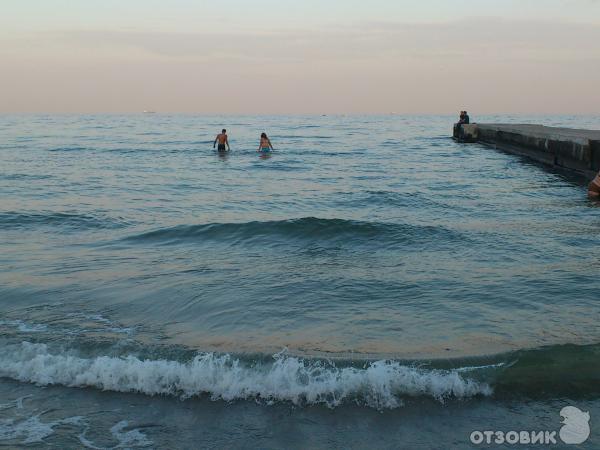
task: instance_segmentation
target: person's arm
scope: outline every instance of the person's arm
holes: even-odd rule
[[[274,151],[274,149],[271,143],[270,139],[269,138],[268,142],[271,149],[272,150]]]
[[[262,138],[259,142],[259,148],[258,146],[257,152],[260,152],[262,148]]]
[[[228,151],[230,151],[230,147],[228,139],[228,136],[225,136],[225,142],[227,146]]]
[[[214,141],[213,144],[213,149],[215,148],[218,138],[218,136],[217,136]]]

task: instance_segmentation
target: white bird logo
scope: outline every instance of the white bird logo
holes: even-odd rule
[[[584,412],[577,408],[572,406],[566,406],[560,412],[560,416],[564,418],[561,422],[563,425],[559,434],[562,441],[566,444],[580,444],[584,442],[589,438],[590,432],[589,422],[590,418],[589,412]]]

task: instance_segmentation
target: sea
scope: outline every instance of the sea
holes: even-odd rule
[[[556,448],[561,448],[562,409],[570,405],[589,415],[589,438],[581,448],[600,448],[600,204],[587,199],[585,180],[479,144],[456,144],[450,137],[455,117],[390,115],[232,116],[156,114],[114,115],[0,115],[0,446],[8,448],[106,449],[127,448],[314,448],[501,448],[508,443],[480,441],[483,432],[555,432]],[[475,122],[529,123],[600,130],[599,116],[498,116],[472,117]],[[231,152],[214,152],[212,142],[222,128],[228,129]],[[257,153],[261,131],[268,134],[276,150],[268,154]]]

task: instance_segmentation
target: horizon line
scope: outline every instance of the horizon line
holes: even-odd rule
[[[247,116],[262,117],[285,116],[456,116],[460,108],[456,113],[442,112],[315,112],[307,113],[298,112],[280,113],[258,113],[230,112],[216,112],[212,113],[206,112],[172,111],[155,111],[151,110],[143,111],[129,111],[125,112],[109,111],[102,111],[92,112],[88,111],[68,112],[28,111],[11,112],[7,111],[0,111],[0,115],[113,115],[177,115],[200,116],[212,117],[217,116]],[[519,117],[526,116],[568,116],[581,117],[600,116],[600,111],[591,113],[571,112],[507,112],[503,111],[497,112],[473,112],[467,109],[471,115],[485,116],[498,115],[510,115]]]

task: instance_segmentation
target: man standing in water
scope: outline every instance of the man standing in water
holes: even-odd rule
[[[222,152],[226,151],[226,147],[227,147],[227,151],[230,151],[230,145],[229,147],[228,137],[226,133],[226,129],[223,129],[221,133],[217,135],[213,143],[213,150],[218,141],[218,146],[217,151]]]

